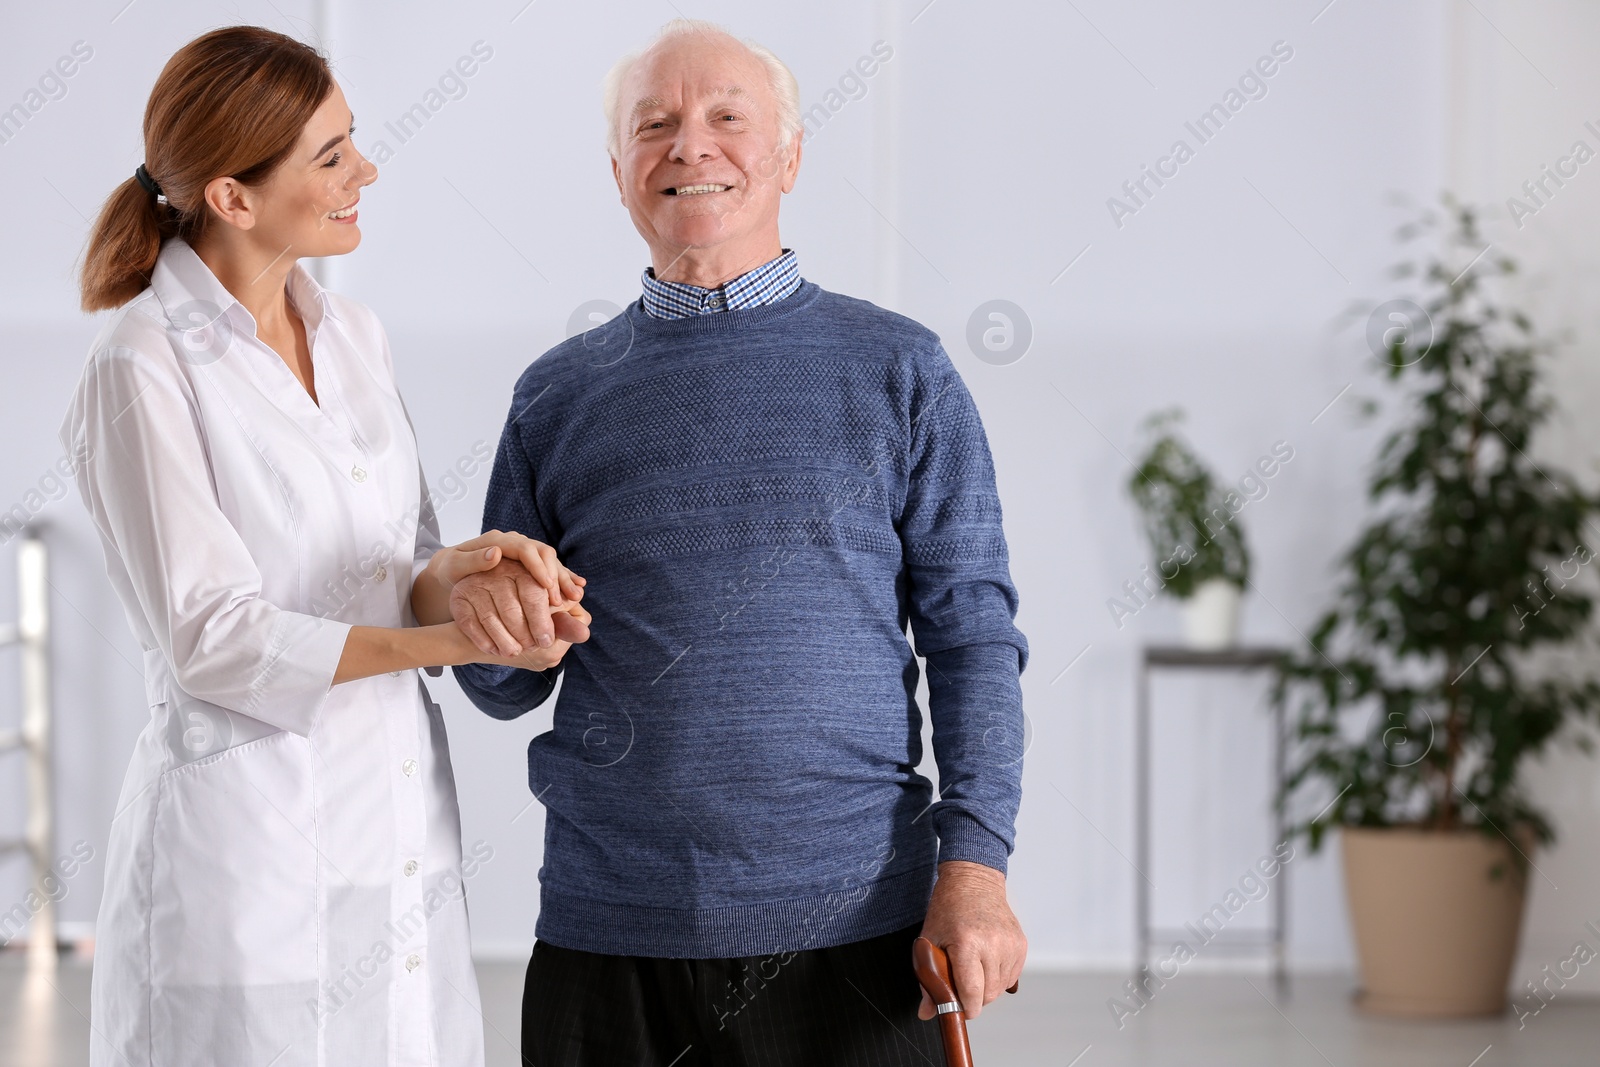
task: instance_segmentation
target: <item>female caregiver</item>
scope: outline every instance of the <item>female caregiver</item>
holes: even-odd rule
[[[150,719],[139,736],[111,829],[93,980],[91,1062],[97,1066],[482,1064],[483,1026],[471,962],[458,810],[442,715],[413,669],[478,661],[545,670],[588,634],[580,584],[545,545],[498,531],[443,549],[383,329],[368,308],[321,288],[296,261],[351,252],[360,241],[355,204],[377,171],[352,145],[352,115],[323,58],[303,43],[256,27],[230,27],[197,38],[170,59],[154,88],[144,117],[144,164],[110,196],[94,228],[81,278],[84,309],[118,308],[95,342],[61,435],[79,464],[78,485],[102,537],[108,573],[143,649]],[[500,607],[474,640],[450,621],[453,582],[516,560],[547,593]]]

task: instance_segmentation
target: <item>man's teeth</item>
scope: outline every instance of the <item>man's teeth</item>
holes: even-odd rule
[[[727,191],[732,186],[717,184],[700,184],[678,187],[675,194],[680,196]]]
[[[356,209],[355,205],[351,205],[350,207],[336,211],[330,213],[328,217],[332,219],[343,219],[348,217],[355,213]]]

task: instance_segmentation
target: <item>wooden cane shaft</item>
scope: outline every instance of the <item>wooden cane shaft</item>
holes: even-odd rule
[[[973,1067],[973,1063],[965,1021],[964,1013],[957,1011],[938,1016],[945,1053],[947,1067]]]

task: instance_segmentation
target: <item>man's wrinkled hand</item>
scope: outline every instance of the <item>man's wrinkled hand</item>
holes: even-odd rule
[[[547,647],[534,646],[526,649],[518,656],[506,658],[492,657],[487,661],[534,671],[544,671],[558,665],[572,645],[588,640],[591,614],[575,601],[570,601],[563,607],[553,609],[549,617],[555,634],[553,643]]]
[[[921,934],[948,953],[952,983],[967,1019],[977,1019],[981,1009],[1018,981],[1027,952],[1027,940],[1007,901],[1004,875],[992,868],[974,862],[948,861],[939,864],[939,871]],[[926,1021],[935,1017],[934,1007],[924,990],[917,1015]]]
[[[575,589],[578,595],[553,608],[547,586],[529,573],[522,563],[506,557],[490,569],[464,576],[451,587],[449,602],[452,617],[463,633],[484,654],[512,658],[534,649],[549,649],[559,640],[573,641],[557,632],[554,616],[566,616],[563,634],[575,634],[580,619],[565,609],[581,599],[582,588]],[[580,640],[587,638],[586,619]]]
[[[540,672],[558,666],[573,645],[587,641],[592,615],[577,602],[569,600],[564,606],[552,609],[549,616],[555,640],[548,646],[531,645],[515,656],[503,656],[496,653],[483,653],[473,645],[459,625],[448,625],[453,643],[458,642],[461,650],[452,654],[451,663],[477,663],[511,667]]]

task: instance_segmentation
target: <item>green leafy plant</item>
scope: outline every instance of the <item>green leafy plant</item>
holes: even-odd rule
[[[1445,209],[1401,230],[1402,238],[1437,233],[1436,253],[1396,270],[1398,278],[1421,274],[1428,322],[1385,335],[1381,368],[1404,413],[1379,449],[1367,492],[1376,515],[1341,560],[1343,576],[1335,603],[1309,635],[1309,648],[1285,659],[1276,681],[1277,695],[1291,702],[1298,751],[1278,803],[1319,782],[1317,803],[1335,795],[1323,812],[1294,826],[1316,850],[1329,826],[1413,827],[1442,831],[1476,828],[1493,835],[1553,841],[1553,829],[1518,784],[1518,767],[1558,738],[1589,752],[1587,734],[1561,727],[1600,708],[1600,685],[1530,670],[1528,653],[1559,648],[1581,635],[1590,620],[1593,600],[1581,590],[1584,568],[1594,559],[1585,541],[1599,502],[1554,466],[1530,459],[1535,432],[1551,413],[1550,399],[1538,386],[1538,361],[1552,346],[1538,338],[1528,317],[1497,302],[1490,283],[1516,269],[1510,259],[1488,255],[1472,209],[1445,198]],[[1346,729],[1369,713],[1358,736]]]
[[[1127,485],[1139,510],[1164,591],[1185,600],[1207,579],[1224,578],[1242,587],[1248,581],[1250,557],[1242,532],[1210,473],[1175,429],[1184,416],[1178,408],[1153,414],[1144,425],[1151,439]]]

